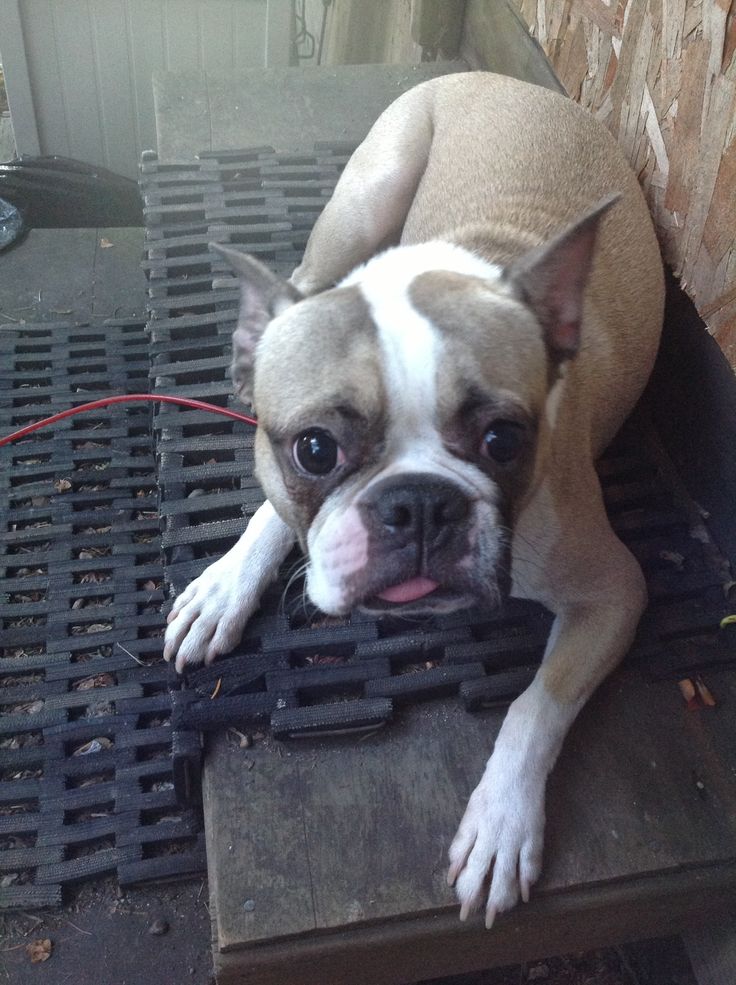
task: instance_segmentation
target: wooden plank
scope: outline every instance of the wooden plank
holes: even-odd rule
[[[228,749],[225,739],[214,745],[206,765],[208,804],[206,815],[219,953],[260,945],[241,960],[251,974],[251,961],[266,943],[277,944],[287,935],[311,939],[317,931],[337,934],[370,924],[388,928],[409,919],[457,915],[453,895],[444,882],[446,850],[468,796],[480,775],[503,716],[498,710],[470,716],[451,701],[408,709],[395,724],[366,740],[309,741],[283,746],[265,740],[246,752]],[[580,915],[591,902],[592,887],[633,886],[644,872],[669,881],[688,870],[690,890],[695,891],[704,873],[736,864],[736,723],[729,711],[736,699],[736,684],[731,673],[708,674],[708,683],[720,706],[700,714],[687,711],[675,682],[646,683],[632,670],[618,674],[591,702],[572,731],[550,783],[545,870],[534,900],[553,900]],[[546,937],[541,912],[532,907],[524,914],[539,913],[537,932],[550,950],[562,944],[557,938]],[[244,912],[241,899],[245,886],[256,907]]]
[[[479,921],[461,924],[454,913],[433,915],[370,926],[352,926],[336,932],[263,944],[253,948],[223,953],[215,950],[214,961],[218,985],[325,985],[400,985],[507,965],[520,964],[547,957],[651,937],[668,936],[716,918],[732,903],[736,874],[732,865],[693,873],[675,873],[664,876],[644,876],[635,880],[588,889],[573,896],[539,898],[499,919],[490,934]]]
[[[732,229],[736,227],[736,197],[733,192],[736,187],[736,139],[734,139],[723,156],[718,173],[712,199],[710,212],[704,228],[704,241],[717,263],[733,245]],[[707,318],[707,309],[703,313]]]
[[[205,762],[203,796],[210,893],[215,906],[216,934],[220,949],[226,950],[241,943],[244,937],[251,941],[279,938],[313,929],[315,925],[313,902],[301,804],[299,758],[272,742],[260,744],[253,749],[253,756],[244,753],[228,734],[218,734],[213,740]]]
[[[370,740],[329,743],[299,755],[305,834],[318,928],[333,928],[355,923],[397,917],[453,905],[453,893],[446,884],[446,851],[465,805],[466,794],[479,776],[503,717],[498,712],[468,721],[467,714],[455,742],[448,743],[448,731],[457,720],[457,708],[443,708],[433,703],[411,717],[410,734],[395,725]]]
[[[24,35],[19,4],[20,0],[9,0],[0,5],[0,35],[3,39],[3,62],[4,80],[7,91],[9,106],[13,117],[16,148],[19,154],[36,155],[40,154],[40,143],[33,92],[26,51],[26,40]]]

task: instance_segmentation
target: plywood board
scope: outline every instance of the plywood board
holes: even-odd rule
[[[736,368],[736,9],[734,0],[519,0],[513,0],[533,35],[539,40],[568,93],[597,116],[617,138],[639,176],[652,210],[664,255],[731,363]]]
[[[264,960],[264,947],[278,947],[288,941],[318,945],[327,936],[372,930],[377,951],[411,921],[440,922],[457,914],[452,892],[445,883],[446,850],[469,794],[480,775],[503,716],[501,709],[470,716],[451,701],[406,710],[383,732],[363,739],[299,740],[288,744],[265,739],[244,750],[233,737],[218,736],[208,754],[205,776],[205,814],[217,953],[255,982],[272,978],[249,975]],[[508,950],[495,951],[519,920],[536,925],[539,953],[553,953],[564,941],[549,932],[549,908],[562,907],[570,921],[598,906],[610,931],[623,918],[620,893],[607,894],[610,887],[629,887],[634,897],[642,877],[662,880],[657,891],[666,898],[670,879],[678,894],[694,892],[714,867],[725,873],[736,860],[736,722],[730,712],[736,693],[733,674],[713,673],[707,682],[718,698],[718,708],[698,713],[686,711],[676,681],[646,683],[634,669],[617,674],[590,703],[571,733],[550,783],[545,869],[532,903],[519,914],[505,918],[487,939],[486,964]],[[461,933],[450,968],[467,970]],[[385,968],[379,980],[402,981],[400,968],[393,980]],[[295,965],[293,981],[309,981]]]

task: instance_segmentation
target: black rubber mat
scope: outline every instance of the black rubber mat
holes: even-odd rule
[[[477,610],[422,622],[354,617],[343,621],[325,618],[304,603],[301,582],[289,579],[300,559],[292,558],[265,597],[235,653],[209,667],[188,673],[184,686],[173,692],[177,785],[183,798],[197,795],[199,760],[198,730],[270,727],[277,736],[287,737],[372,729],[384,724],[402,702],[456,693],[469,710],[511,700],[526,686],[540,660],[551,619],[539,606],[513,601],[497,612]],[[214,238],[256,253],[275,270],[287,274],[299,259],[310,226],[334,184],[345,158],[345,149],[316,148],[314,155],[276,155],[268,149],[208,156],[189,165],[161,166],[149,157],[143,174],[152,316],[153,388],[234,406],[228,375],[230,340],[239,298],[235,283],[205,245]],[[631,656],[651,678],[697,673],[699,668],[731,660],[735,653],[717,626],[726,609],[723,586],[729,577],[696,509],[683,495],[655,439],[639,420],[623,433],[600,465],[601,476],[613,525],[641,562],[646,573],[652,600]],[[165,407],[158,410],[155,423],[167,581],[176,593],[233,543],[262,499],[253,475],[253,435],[249,427],[194,411]]]
[[[353,148],[346,145],[316,144],[313,152],[302,154],[277,154],[268,147],[236,151],[203,153],[195,162],[170,164],[159,163],[152,152],[143,153],[140,180],[146,228],[146,269],[149,279],[149,312],[153,319],[211,312],[212,257],[206,246],[210,240],[238,245],[264,260],[272,269],[288,274],[298,263],[315,220],[324,207]]]
[[[0,508],[3,524],[0,564],[0,619],[0,906],[29,907],[59,903],[64,884],[104,873],[115,873],[121,884],[199,872],[205,867],[197,815],[178,806],[173,788],[171,712],[166,667],[161,660],[162,606],[165,598],[149,405],[121,405],[73,417],[0,450]],[[65,324],[3,325],[0,331],[0,435],[76,404],[112,394],[147,390],[150,352],[142,324],[111,320],[102,325],[74,327]]]

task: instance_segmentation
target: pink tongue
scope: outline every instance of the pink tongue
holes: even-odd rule
[[[379,599],[395,603],[404,603],[416,600],[427,595],[439,587],[439,582],[423,577],[417,577],[388,588],[378,594]]]

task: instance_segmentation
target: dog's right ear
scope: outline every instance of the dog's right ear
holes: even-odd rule
[[[233,360],[231,368],[231,375],[236,395],[245,403],[252,403],[253,391],[253,376],[256,347],[268,323],[302,298],[300,292],[287,281],[274,274],[262,263],[250,255],[217,243],[209,243],[210,249],[221,255],[238,275],[240,287],[240,307],[237,325],[233,334]]]
[[[592,266],[599,224],[605,213],[620,200],[620,194],[610,194],[558,235],[517,260],[505,271],[504,276],[515,288],[519,297],[529,304],[541,323],[549,356],[556,365],[577,355],[581,342],[580,334],[583,316],[584,294]]]

